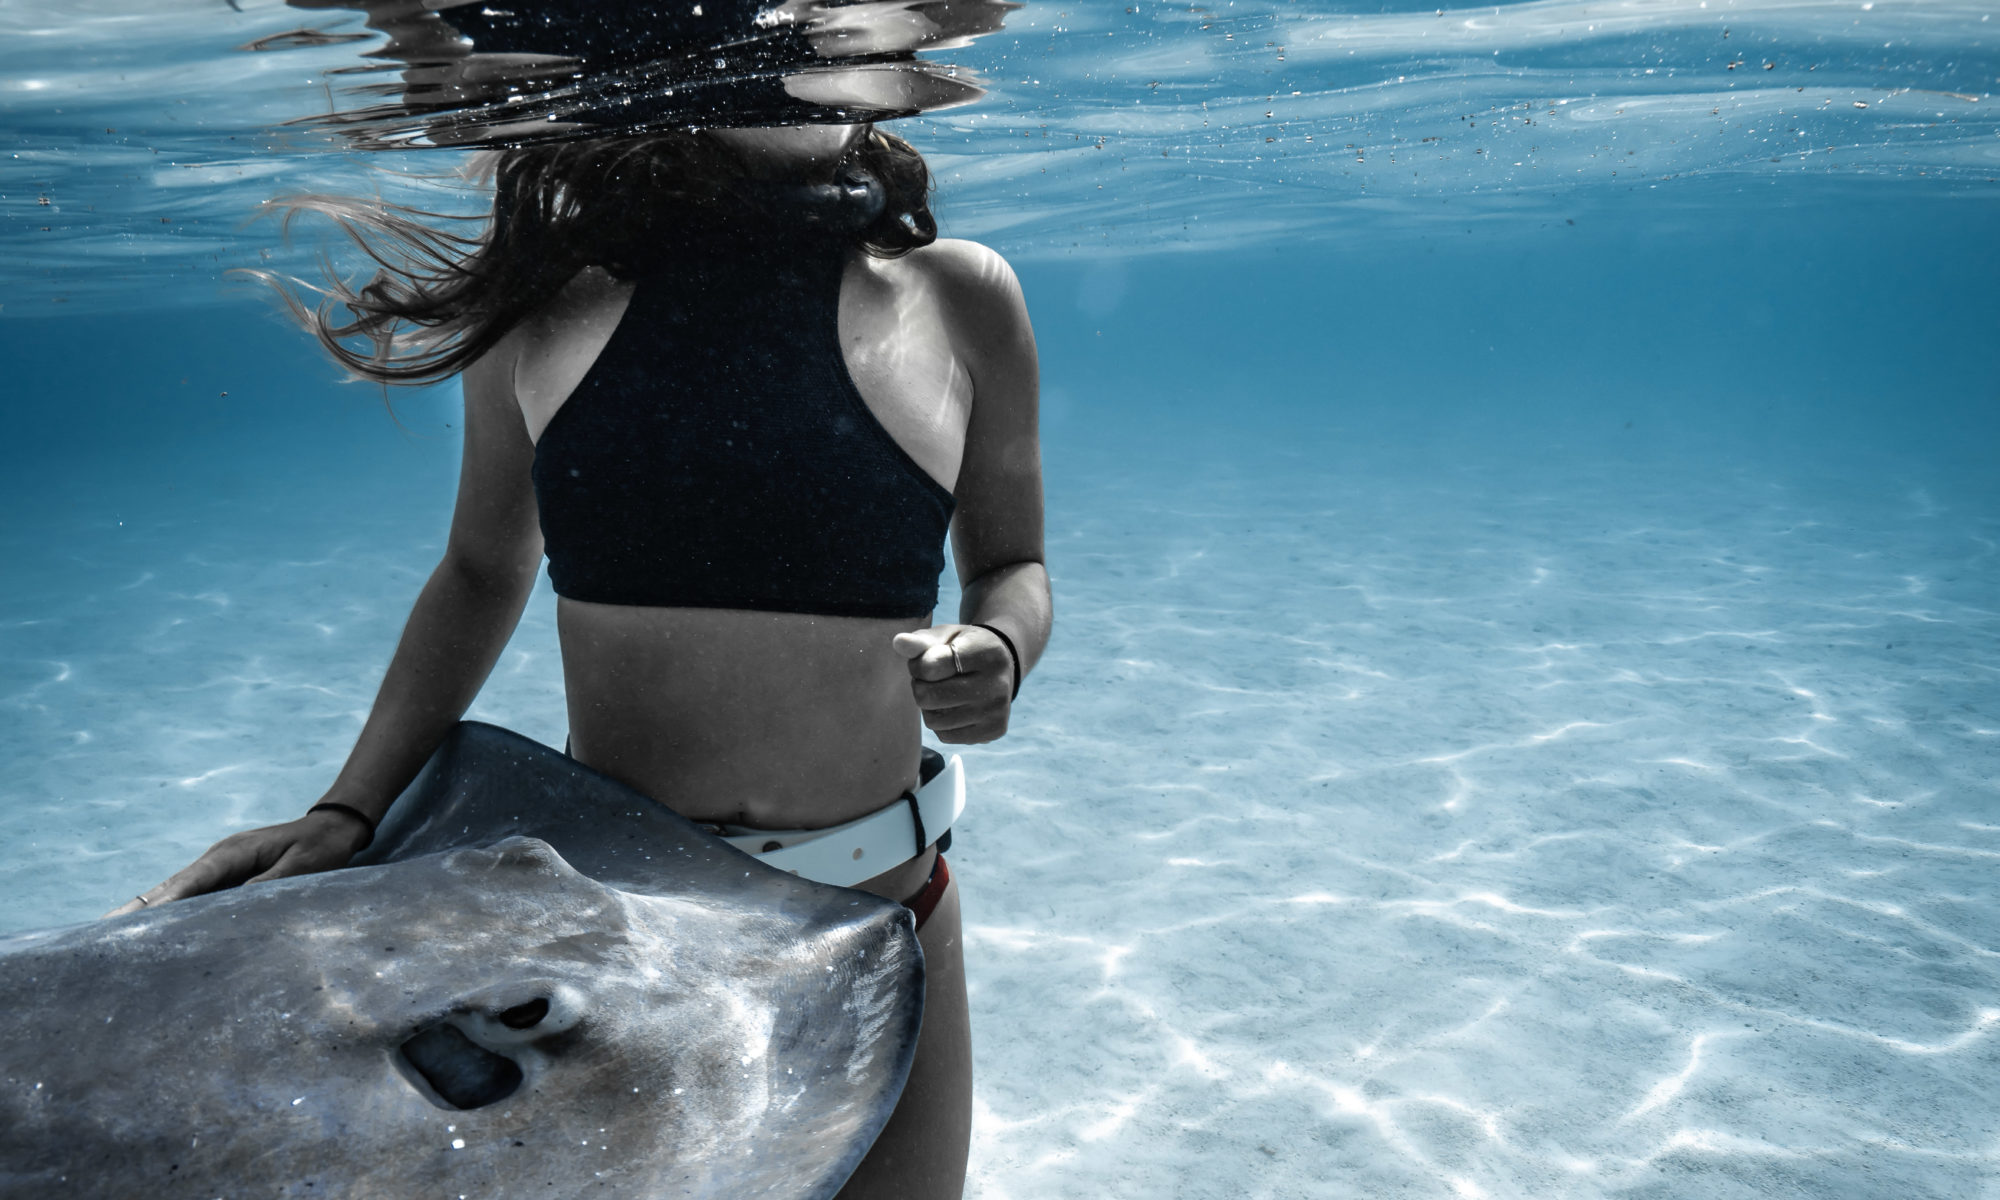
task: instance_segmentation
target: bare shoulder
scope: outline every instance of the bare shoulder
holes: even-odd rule
[[[632,283],[621,281],[602,268],[593,266],[582,269],[561,291],[510,329],[466,376],[468,385],[474,383],[474,372],[483,370],[495,384],[504,383],[507,393],[518,402],[531,436],[535,439],[602,351],[621,319],[633,291]]]
[[[914,251],[901,260],[913,271],[920,274],[950,303],[973,309],[1012,308],[1021,305],[1021,287],[1012,266],[996,251],[980,243],[963,239],[941,239]]]
[[[998,252],[980,243],[959,239],[941,239],[895,261],[923,291],[935,297],[954,342],[975,368],[1032,370],[1033,338],[1021,285],[1012,267]]]
[[[602,267],[590,266],[582,269],[547,302],[521,319],[502,339],[495,349],[509,348],[515,354],[544,348],[582,333],[586,335],[606,320],[621,314],[633,291],[633,284],[618,279]]]
[[[909,253],[904,260],[936,274],[973,284],[1001,279],[1011,282],[1014,278],[1012,268],[996,250],[977,241],[955,238],[941,238]]]

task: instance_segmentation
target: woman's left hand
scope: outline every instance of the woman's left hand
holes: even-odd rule
[[[944,625],[895,635],[894,648],[907,659],[913,693],[926,726],[945,743],[974,744],[994,741],[1006,733],[1015,683],[1013,655],[994,633],[978,626]]]

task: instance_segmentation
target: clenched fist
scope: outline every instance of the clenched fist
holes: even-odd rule
[[[944,625],[895,635],[894,648],[907,659],[913,693],[925,725],[945,743],[974,744],[994,741],[1006,732],[1016,682],[1013,656],[1004,642],[990,630],[972,625]]]

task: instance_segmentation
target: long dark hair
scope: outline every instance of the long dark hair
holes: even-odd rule
[[[484,355],[520,320],[551,300],[586,265],[618,268],[684,236],[692,224],[744,239],[759,235],[755,220],[729,220],[750,210],[743,161],[734,151],[697,131],[671,131],[514,148],[500,152],[490,165],[495,195],[490,216],[462,216],[355,198],[315,194],[275,198],[264,209],[281,214],[285,231],[303,213],[330,218],[374,266],[358,286],[328,265],[319,285],[261,270],[239,272],[273,285],[291,313],[351,375],[385,384],[422,384],[450,378]],[[846,163],[876,177],[887,199],[880,216],[855,236],[871,254],[892,258],[936,240],[936,224],[929,208],[930,174],[920,154],[908,142],[870,126],[849,152]]]

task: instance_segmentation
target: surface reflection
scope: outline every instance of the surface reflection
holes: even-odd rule
[[[257,38],[240,48],[262,53],[354,41],[370,43],[356,64],[329,70],[344,86],[328,87],[331,110],[292,124],[333,128],[360,147],[508,144],[666,127],[859,122],[909,116],[975,101],[984,91],[970,71],[916,56],[921,51],[963,47],[978,35],[997,31],[1016,4],[1005,0],[890,0],[838,5],[812,0],[767,5],[728,0],[654,7],[609,6],[576,0],[537,0],[504,8],[482,3],[397,0],[289,0],[294,8],[363,11],[370,35],[304,27]]]

